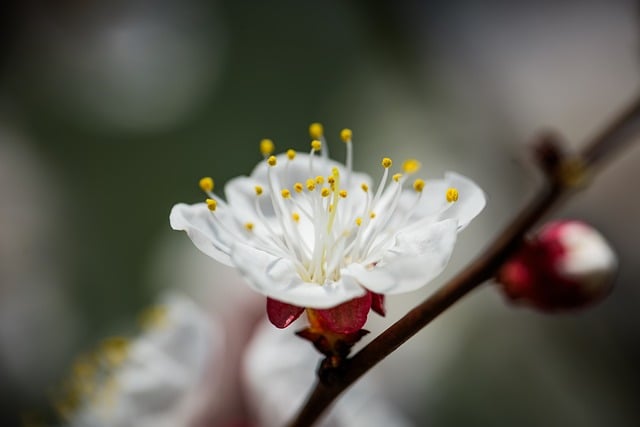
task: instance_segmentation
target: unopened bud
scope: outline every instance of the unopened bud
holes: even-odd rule
[[[501,267],[496,277],[508,299],[546,311],[557,311],[581,308],[592,304],[602,299],[609,293],[617,268],[617,257],[603,236],[593,228],[586,224],[578,221],[558,221],[547,224],[531,239],[525,242],[521,249]]]

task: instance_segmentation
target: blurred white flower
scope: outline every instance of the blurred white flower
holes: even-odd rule
[[[315,381],[315,372],[319,359],[318,353],[305,342],[290,334],[272,327],[265,321],[258,329],[247,349],[244,357],[245,379],[250,406],[259,422],[260,426],[267,427],[284,425],[293,418],[304,402]],[[387,399],[391,397],[385,394],[384,385],[374,373],[370,373],[340,397],[336,404],[317,425],[325,427],[402,427],[412,425]]]
[[[208,378],[207,372],[220,358],[224,346],[223,331],[190,300],[174,295],[166,297],[163,304],[150,309],[143,315],[142,322],[146,332],[131,342],[123,338],[116,337],[105,340],[99,350],[79,358],[56,406],[62,417],[67,419],[69,427],[149,427],[165,426],[169,427],[190,425],[208,404],[218,385],[214,378]]]
[[[418,289],[442,272],[452,253],[457,234],[484,208],[485,200],[482,190],[470,180],[454,173],[447,173],[443,179],[430,181],[417,179],[407,186],[408,176],[420,169],[417,160],[408,160],[403,165],[403,173],[391,174],[392,161],[388,157],[382,160],[383,174],[374,194],[371,177],[353,171],[351,131],[345,128],[340,135],[347,147],[346,166],[329,159],[321,125],[314,124],[309,128],[312,139],[310,155],[297,154],[292,150],[278,156],[272,156],[274,146],[270,140],[263,140],[260,148],[266,160],[255,167],[250,177],[242,176],[232,180],[225,186],[226,202],[212,192],[214,187],[212,178],[203,178],[199,184],[209,197],[206,203],[192,205],[178,204],[173,207],[170,217],[171,226],[177,230],[185,230],[198,249],[220,262],[238,268],[253,289],[276,301],[277,308],[269,312],[271,321],[279,327],[286,327],[301,314],[305,307],[323,310],[361,297],[364,316],[357,316],[355,330],[361,328],[373,303],[371,294],[398,294]],[[283,310],[280,304],[293,305]]]

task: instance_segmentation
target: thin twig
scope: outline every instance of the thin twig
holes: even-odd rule
[[[444,311],[473,289],[494,276],[498,269],[520,245],[526,233],[563,198],[569,195],[573,189],[574,180],[566,177],[560,169],[565,159],[561,159],[553,170],[546,169],[548,179],[535,197],[498,236],[481,255],[460,273],[377,337],[349,360],[339,377],[333,376],[333,381],[329,383],[318,381],[304,406],[290,427],[304,427],[312,425],[340,394],[370,369],[390,354]],[[569,159],[580,159],[583,170],[576,173],[590,172],[613,153],[640,135],[640,96],[576,156],[570,156]],[[544,141],[560,153],[557,140],[550,140],[547,134]]]

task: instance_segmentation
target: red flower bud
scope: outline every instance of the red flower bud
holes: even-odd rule
[[[587,224],[577,221],[558,221],[547,224],[532,238],[527,240],[516,254],[502,266],[496,277],[507,298],[514,302],[526,304],[545,311],[556,311],[581,308],[592,304],[602,299],[609,293],[617,267],[617,257],[601,234]]]

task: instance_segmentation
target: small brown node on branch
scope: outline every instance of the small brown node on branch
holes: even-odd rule
[[[541,168],[545,172],[550,175],[555,175],[560,165],[566,156],[564,147],[565,145],[564,141],[557,132],[547,130],[540,133],[533,142],[533,149],[536,162]]]

